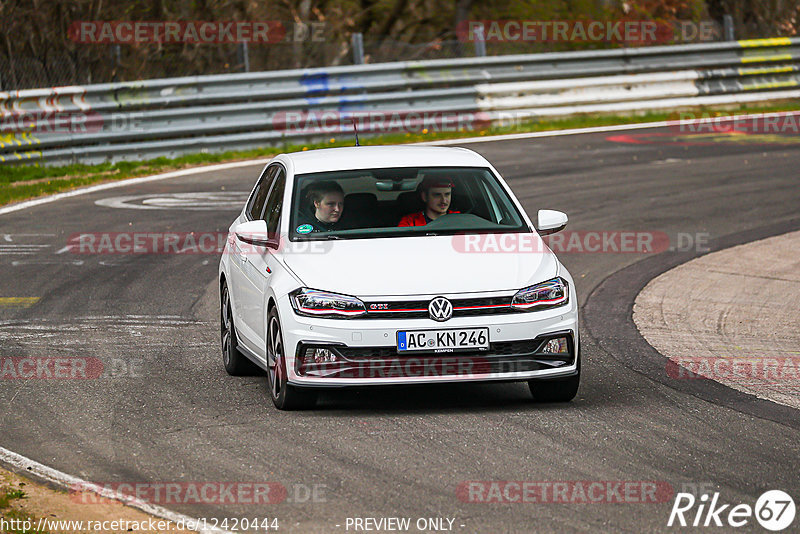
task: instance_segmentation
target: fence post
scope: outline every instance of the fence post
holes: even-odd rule
[[[119,69],[121,66],[121,46],[118,44],[116,44],[111,47],[110,51],[111,57],[113,63],[113,67],[112,82],[117,82],[119,75]],[[88,83],[91,83],[91,71],[90,69],[87,78]]]
[[[735,40],[733,19],[730,14],[724,14],[723,17],[723,33],[725,41],[731,41]]]
[[[352,34],[351,43],[352,43],[353,59],[353,64],[364,64],[364,56],[363,37],[362,33],[357,32]]]
[[[486,57],[486,44],[484,36],[484,27],[482,23],[475,25],[472,37],[474,41],[475,49],[475,57]]]
[[[244,72],[250,72],[249,55],[249,51],[248,44],[245,40],[239,44],[238,51],[238,63],[243,65]]]

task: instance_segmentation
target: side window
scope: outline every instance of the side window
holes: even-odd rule
[[[262,175],[251,196],[246,212],[249,219],[254,220],[261,218],[261,214],[263,211],[267,196],[270,190],[275,174],[280,166],[276,164],[268,167]]]
[[[267,224],[268,236],[272,237],[277,235],[279,222],[282,209],[286,178],[285,170],[280,166],[275,180],[264,210],[263,217]]]

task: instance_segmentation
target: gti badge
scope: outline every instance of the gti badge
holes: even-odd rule
[[[435,297],[430,303],[428,307],[430,318],[437,321],[446,321],[452,317],[453,309],[451,302],[447,299],[443,297]]]

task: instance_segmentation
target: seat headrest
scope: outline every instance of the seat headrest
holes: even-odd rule
[[[401,214],[407,214],[419,211],[422,209],[423,204],[420,195],[417,191],[407,191],[399,194],[397,198],[398,205],[399,205]]]

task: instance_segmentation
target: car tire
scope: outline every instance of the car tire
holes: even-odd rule
[[[576,395],[580,384],[580,377],[582,353],[579,342],[578,347],[578,356],[576,370],[576,374],[565,378],[545,379],[532,379],[528,381],[530,391],[535,401],[544,403],[567,402],[571,401]]]
[[[220,295],[220,321],[221,339],[223,362],[226,372],[232,376],[246,376],[260,373],[260,369],[238,350],[236,331],[232,313],[229,291],[226,283],[223,283]]]
[[[303,388],[298,388],[288,383],[288,377],[282,332],[276,308],[272,307],[268,313],[267,326],[267,342],[268,384],[271,398],[276,408],[286,411],[314,408],[317,398],[316,391]]]

